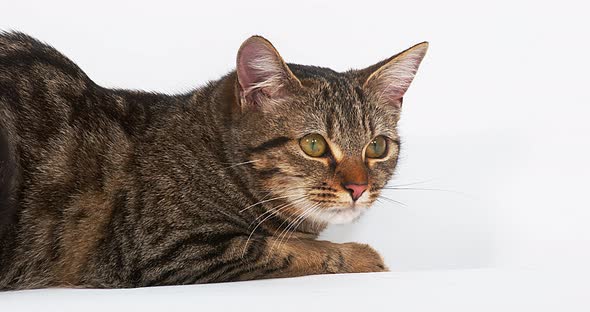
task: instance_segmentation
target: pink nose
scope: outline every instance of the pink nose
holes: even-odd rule
[[[369,186],[366,184],[357,184],[349,183],[343,185],[350,193],[353,200],[355,201],[359,199]]]

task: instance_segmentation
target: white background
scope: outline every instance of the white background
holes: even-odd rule
[[[403,202],[405,206],[386,203],[374,207],[359,223],[331,228],[325,236],[333,241],[368,241],[382,252],[393,271],[496,267],[580,267],[590,262],[590,202],[588,198],[590,147],[590,101],[589,90],[590,56],[588,8],[583,1],[383,1],[235,1],[192,1],[129,2],[115,1],[14,1],[3,1],[0,12],[0,29],[20,30],[49,43],[71,58],[96,82],[107,87],[132,88],[174,93],[185,91],[219,77],[232,69],[238,47],[249,35],[260,34],[271,40],[288,62],[325,66],[338,70],[365,67],[424,40],[431,42],[430,49],[414,83],[405,97],[403,119],[399,127],[404,139],[402,160],[392,185],[425,181],[411,187],[443,190],[439,191],[404,190],[386,192],[387,197]]]

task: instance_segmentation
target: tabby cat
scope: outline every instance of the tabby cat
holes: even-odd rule
[[[238,50],[236,70],[187,94],[172,95],[98,87],[77,65],[52,48],[20,32],[0,33],[0,290],[51,287],[104,287],[112,288],[221,282],[330,273],[387,271],[381,256],[369,246],[356,243],[339,244],[315,239],[329,223],[348,223],[359,217],[376,199],[395,170],[399,150],[399,139],[396,129],[404,96],[429,46],[424,42],[370,67],[341,73],[325,68],[285,63],[271,43],[258,35],[247,39]]]

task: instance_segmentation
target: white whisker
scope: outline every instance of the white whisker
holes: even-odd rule
[[[319,205],[320,204],[313,204],[313,205],[305,209],[303,213],[302,213],[287,225],[287,227],[282,231],[281,232],[278,237],[278,245],[277,245],[277,241],[274,242],[271,251],[274,250],[275,245],[280,247],[276,250],[279,250],[281,245],[283,244],[283,240],[289,232],[297,223],[297,227],[302,221],[304,221],[307,215],[314,211]]]
[[[281,199],[293,197],[298,196],[302,196],[298,194],[296,195],[291,195],[281,196],[265,200],[259,201],[259,202],[246,207],[241,210],[240,209],[240,213],[255,206],[268,202]]]
[[[277,214],[282,210],[286,209],[299,202],[305,199],[305,197],[302,197],[291,202],[281,205],[278,207],[269,210],[265,212],[258,217],[250,224],[250,226],[260,218],[266,214],[268,214],[264,219],[257,223],[257,224],[254,228],[249,235],[243,250],[242,255],[242,259],[245,254],[246,249],[247,245],[257,228],[265,221],[271,217]]]
[[[246,161],[238,163],[231,164],[228,166],[222,168],[225,169],[226,169],[235,167],[243,165],[245,165],[253,163],[260,161],[261,160],[249,160],[251,161]]]

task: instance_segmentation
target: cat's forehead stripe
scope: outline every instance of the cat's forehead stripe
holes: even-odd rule
[[[329,138],[341,144],[345,144],[347,149],[355,147],[366,140],[373,135],[374,129],[373,116],[370,116],[371,111],[367,106],[363,92],[360,88],[344,77],[333,78],[328,80],[326,79],[321,91],[321,103],[317,103],[324,107],[326,132]]]

